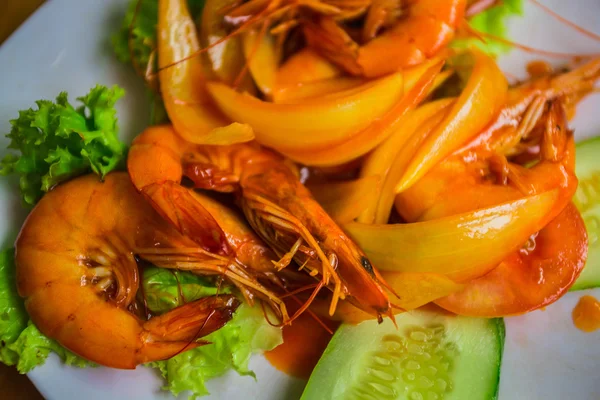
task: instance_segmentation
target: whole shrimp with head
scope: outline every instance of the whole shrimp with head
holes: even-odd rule
[[[148,319],[135,313],[141,275],[135,258],[150,249],[169,253],[172,260],[185,260],[189,269],[196,273],[222,275],[237,284],[255,290],[261,290],[261,286],[246,272],[220,266],[221,258],[216,258],[200,248],[194,240],[180,233],[154,210],[135,189],[125,173],[112,173],[101,183],[96,176],[85,176],[61,185],[46,195],[32,211],[22,229],[16,242],[17,285],[31,319],[41,332],[75,353],[96,363],[110,367],[130,369],[142,363],[169,358],[184,351],[207,343],[196,340],[220,328],[230,320],[239,303],[235,296],[227,294],[208,297],[187,303],[163,314]],[[165,262],[162,266],[173,267],[173,262]]]
[[[420,64],[433,57],[445,48],[448,43],[455,37],[456,30],[463,21],[467,4],[466,0],[363,0],[354,1],[322,0],[305,1],[290,0],[252,0],[243,3],[226,14],[224,18],[232,22],[243,21],[239,29],[244,29],[261,24],[274,24],[270,31],[280,36],[287,35],[294,27],[300,27],[308,46],[350,74],[368,77],[382,76],[402,69]],[[359,33],[356,28],[356,21],[365,18]]]
[[[569,289],[583,268],[587,255],[587,234],[580,214],[572,202],[578,183],[575,173],[575,145],[573,132],[568,125],[568,116],[572,115],[578,102],[593,91],[600,74],[600,59],[595,58],[567,72],[553,73],[549,71],[509,90],[506,103],[486,128],[458,147],[447,157],[430,169],[413,184],[406,184],[407,180],[398,182],[399,189],[395,202],[396,210],[406,221],[431,221],[537,195],[552,195],[553,199],[545,211],[537,217],[537,222],[526,227],[522,241],[512,248],[505,246],[505,253],[497,259],[488,257],[474,277],[463,278],[469,283],[463,290],[435,302],[451,312],[464,315],[490,317],[521,314],[547,305],[557,300]],[[421,159],[416,159],[415,165],[423,165]]]
[[[362,251],[336,224],[319,205],[300,181],[293,168],[281,157],[253,143],[224,146],[196,145],[182,140],[170,125],[147,129],[135,139],[129,154],[128,169],[134,185],[148,198],[155,207],[182,231],[187,231],[187,227],[178,223],[177,215],[193,208],[207,208],[189,196],[190,202],[173,202],[168,199],[182,198],[191,190],[181,186],[182,177],[189,178],[195,188],[237,193],[238,202],[251,226],[280,258],[268,266],[270,270],[279,274],[294,260],[313,277],[320,277],[311,297],[297,313],[304,311],[323,286],[329,287],[333,293],[329,311],[332,315],[339,299],[346,299],[356,306],[380,318],[384,315],[392,315],[389,299],[384,289],[387,285]],[[252,250],[257,244],[248,245],[247,241],[233,240],[230,236],[228,244],[244,262],[257,269],[255,265],[261,258],[251,256],[265,252]]]

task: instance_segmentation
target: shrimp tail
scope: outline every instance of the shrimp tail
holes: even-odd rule
[[[203,337],[219,329],[229,321],[240,304],[240,302],[234,295],[219,295],[207,297],[185,304],[170,311],[160,316],[154,317],[144,324],[144,328],[150,332],[150,336],[155,340],[182,341],[193,341],[200,337]]]
[[[192,349],[210,343],[199,339],[223,327],[232,317],[241,302],[232,295],[221,295],[203,298],[186,304],[172,310],[160,316],[154,317],[144,324],[144,329],[148,332],[144,342],[143,353],[147,361],[167,359],[184,351]]]

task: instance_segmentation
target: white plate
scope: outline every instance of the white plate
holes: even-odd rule
[[[141,81],[127,68],[114,61],[107,36],[118,27],[126,4],[125,0],[54,0],[46,3],[0,48],[0,132],[9,132],[9,119],[16,118],[18,110],[33,106],[35,100],[42,98],[53,99],[60,91],[67,90],[72,98],[85,94],[96,82],[107,85],[118,84],[126,88],[128,95],[119,103],[119,117],[123,138],[130,139],[141,131],[146,122],[148,113]],[[501,375],[500,400],[539,399],[600,399],[600,332],[586,335],[572,327],[570,312],[582,292],[569,294],[546,310],[515,318],[506,318],[507,336]],[[81,370],[62,366],[56,357],[51,356],[45,365],[33,371],[28,375],[47,399],[129,399],[167,399],[172,397],[160,391],[161,380],[152,369],[140,368],[133,371],[121,371],[102,368]],[[254,357],[250,363],[257,375],[257,381],[231,373],[209,382],[210,399],[254,398],[267,399],[298,399],[304,383],[288,377],[272,368],[262,357]],[[510,25],[511,36],[521,43],[549,50],[576,52],[600,52],[600,44],[556,22],[527,1],[525,18],[511,20]],[[25,214],[15,190],[16,180],[0,179],[0,246],[12,242]],[[545,4],[588,29],[600,34],[600,0],[580,0],[576,1],[546,0]],[[578,139],[600,134],[600,96],[596,95],[581,103],[574,125]],[[524,61],[535,57],[516,51],[501,59],[502,68],[514,75],[524,76]],[[4,154],[7,140],[0,136],[0,157]],[[590,293],[600,296],[600,289]]]

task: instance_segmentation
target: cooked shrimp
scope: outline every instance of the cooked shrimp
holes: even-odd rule
[[[251,0],[230,11],[224,18],[231,22],[241,21],[240,30],[259,24],[277,24],[270,32],[287,34],[291,27],[300,26],[309,46],[350,74],[371,77],[382,76],[406,67],[415,66],[436,55],[453,39],[458,25],[463,21],[467,0],[372,0],[348,1],[326,0],[301,1],[297,0]],[[348,29],[342,26],[343,21],[356,18],[365,15],[365,22],[360,35],[362,42],[358,43]]]
[[[414,185],[396,197],[396,209],[408,222],[430,220],[475,210],[557,189],[559,195],[548,213],[540,222],[541,230],[531,228],[529,240],[522,248],[512,252],[497,266],[486,274],[469,282],[464,289],[448,297],[436,300],[437,304],[457,314],[490,317],[520,314],[550,304],[562,296],[573,283],[583,268],[587,254],[587,237],[582,218],[571,201],[577,187],[574,165],[575,148],[573,134],[568,128],[564,102],[571,96],[581,96],[581,93],[569,92],[570,88],[562,87],[558,90],[536,88],[524,90],[532,95],[517,103],[521,107],[507,107],[498,121],[463,148],[440,163]]]
[[[276,270],[281,270],[294,260],[313,277],[319,275],[321,282],[315,292],[323,286],[329,286],[333,292],[330,313],[334,312],[338,299],[347,299],[360,308],[379,316],[390,313],[390,302],[382,287],[385,283],[379,274],[356,244],[341,230],[311,196],[290,167],[281,157],[252,143],[227,146],[200,146],[182,140],[170,126],[149,128],[135,139],[129,154],[128,167],[134,185],[164,214],[173,215],[191,208],[192,204],[167,204],[162,200],[171,193],[186,190],[179,185],[185,175],[198,188],[237,193],[239,203],[251,226],[281,259],[273,265]],[[238,258],[245,258],[244,252],[253,253],[251,245],[243,248],[230,240],[229,245],[235,250]]]
[[[412,0],[407,3],[409,8],[400,11],[400,1],[395,1],[395,6],[383,1],[375,1],[371,6],[363,38],[369,40],[360,46],[332,17],[321,17],[316,22],[310,21],[302,26],[308,45],[316,49],[324,56],[351,74],[372,77],[388,74],[403,68],[418,65],[431,58],[444,48],[453,38],[458,25],[462,22],[466,5],[466,0]],[[376,38],[375,34],[381,26],[389,25],[390,15],[396,16],[396,22]]]
[[[547,225],[538,232],[534,232],[522,248],[511,254],[497,267],[488,274],[474,280],[462,291],[436,302],[443,307],[459,314],[478,316],[490,316],[518,314],[545,306],[559,299],[575,281],[584,267],[587,256],[588,242],[583,219],[571,200],[577,186],[577,179],[574,173],[574,159],[575,151],[572,131],[568,129],[567,119],[560,100],[555,99],[544,105],[539,122],[534,124],[532,130],[525,133],[519,146],[512,149],[509,161],[502,155],[489,158],[490,172],[499,187],[504,189],[504,194],[508,196],[511,190],[517,193],[539,193],[558,187],[561,194],[546,220]],[[477,293],[493,293],[486,302]],[[521,164],[537,162],[532,168],[525,168]],[[483,194],[479,199],[485,199],[489,195]]]
[[[512,201],[528,195],[532,195],[557,188],[564,192],[558,210],[562,210],[575,191],[577,182],[573,169],[574,151],[574,142],[571,133],[557,123],[561,131],[546,133],[542,128],[557,120],[554,116],[563,108],[555,99],[549,106],[540,101],[531,112],[538,114],[539,121],[531,125],[531,121],[527,118],[519,124],[522,130],[527,130],[522,144],[504,149],[499,147],[491,151],[485,147],[472,148],[449,157],[434,168],[412,187],[399,194],[396,200],[396,208],[407,221],[430,220],[492,206],[504,202]],[[519,164],[515,158],[517,151],[536,163],[532,168],[526,168]],[[513,137],[513,130],[503,130],[505,142]],[[552,156],[544,148],[557,150]],[[544,111],[547,107],[551,111]]]
[[[594,59],[566,73],[542,76],[509,90],[506,104],[488,127],[434,168],[414,186],[402,192],[396,199],[397,209],[407,221],[430,219],[467,211],[518,198],[529,192],[562,185],[572,190],[577,186],[573,171],[574,150],[570,150],[571,132],[566,130],[564,121],[581,99],[593,91],[595,84],[600,77],[600,59]],[[532,168],[522,168],[522,164],[534,161],[539,163]],[[552,123],[557,121],[555,129],[550,129]],[[459,192],[466,195],[460,196],[450,195]]]
[[[212,296],[188,303],[159,316],[144,320],[131,313],[139,287],[139,272],[135,257],[136,248],[149,247],[180,249],[182,254],[198,246],[192,240],[180,234],[157,214],[136,191],[126,174],[116,173],[107,176],[104,182],[100,182],[95,175],[84,176],[59,186],[44,197],[30,214],[19,235],[16,244],[17,285],[31,319],[41,332],[75,353],[98,364],[116,368],[131,369],[139,364],[169,358],[183,351],[207,344],[197,339],[218,329],[230,320],[240,302],[232,295]]]

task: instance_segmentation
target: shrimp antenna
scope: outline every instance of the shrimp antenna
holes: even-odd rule
[[[530,0],[530,2],[541,9],[555,19],[568,26],[576,30],[582,34],[600,42],[600,35],[586,29],[580,26],[574,22],[562,16],[538,0]],[[502,0],[479,0],[471,4],[466,10],[465,15],[468,18],[476,15],[494,6],[502,4]]]
[[[141,76],[145,76],[144,75],[134,55],[133,44],[133,28],[136,21],[142,4],[142,0],[137,0],[135,5],[134,12],[132,18],[128,27],[128,33],[127,40],[128,50],[133,67],[137,74]]]
[[[179,275],[178,275],[176,270],[169,270],[175,278],[176,280],[178,292],[178,298],[181,300],[182,304],[188,303],[184,296],[182,286],[181,288],[181,283],[179,279]],[[218,294],[218,289],[217,292]]]
[[[164,70],[172,67],[195,57],[210,50],[211,49],[236,36],[242,33],[250,26],[262,18],[268,18],[272,15],[268,13],[270,11],[269,8],[265,8],[264,10],[242,23],[239,27],[228,35],[205,47],[193,52],[187,56],[186,56],[181,59],[160,67],[157,70],[153,75],[155,75],[160,72]],[[276,9],[273,13],[277,12]]]
[[[539,54],[545,56],[557,58],[591,58],[596,57],[600,55],[600,53],[580,54],[582,53],[569,53],[557,52],[540,49],[525,45],[523,45],[505,38],[498,36],[485,32],[480,31],[475,29],[471,26],[468,26],[468,30],[471,34],[482,37],[491,39],[514,47],[527,52]]]
[[[316,288],[319,284],[317,283],[313,284],[310,284],[295,290],[291,292],[289,292],[279,297],[282,299],[286,298],[287,297],[291,297],[301,292]]]
[[[400,295],[396,292],[394,288],[384,279],[379,279],[378,277],[377,282],[381,285],[396,297],[396,298],[401,299]]]
[[[557,20],[572,28],[576,30],[582,34],[591,38],[595,40],[600,41],[600,35],[590,31],[582,27],[570,20],[562,16],[537,0],[530,0],[533,4],[545,11],[548,14]]]
[[[192,339],[182,348],[177,352],[170,357],[171,358],[172,358],[180,354],[186,350],[190,345],[196,341],[198,336],[202,331],[205,327],[208,322],[211,318],[216,312],[216,311],[214,308],[204,320],[202,325],[201,325]],[[210,342],[203,341],[207,344],[210,344]]]
[[[465,30],[468,34],[472,35],[476,39],[480,41],[484,44],[487,44],[488,42],[482,34],[478,31],[471,27],[468,20],[464,18],[460,27],[461,28]]]
[[[294,315],[293,318],[287,321],[283,321],[277,324],[271,322],[267,314],[265,309],[264,302],[260,302],[260,303],[264,317],[268,324],[274,327],[284,327],[287,325],[291,325],[292,319],[296,319],[299,315],[298,316]],[[333,331],[310,309],[304,310],[325,330],[330,334],[333,334]],[[291,296],[292,298],[297,304],[302,305],[302,301],[295,296],[290,294],[286,294],[285,296]]]
[[[150,317],[150,311],[149,311],[147,299],[143,283],[139,285],[139,289],[141,292],[142,299],[143,301],[144,313],[144,317],[147,319],[151,318]],[[139,274],[143,276],[143,272],[142,272]]]
[[[330,334],[333,335],[334,332],[311,310],[307,308],[306,312],[322,327]],[[301,300],[299,299],[295,296],[293,296],[293,300],[300,305],[302,304]]]
[[[200,333],[206,326],[208,322],[216,312],[214,308],[204,320],[202,324],[190,340],[185,346],[172,356],[170,358],[174,357],[180,354],[186,350],[189,346],[197,340]],[[220,294],[221,287],[224,280],[223,275],[218,275],[216,291],[215,295],[217,298]],[[176,278],[179,286],[179,280],[177,276],[174,271],[172,271]],[[210,344],[210,342],[202,341],[206,344]],[[185,303],[185,298],[184,301]]]
[[[472,3],[466,10],[465,15],[467,18],[472,17],[488,9],[498,5],[502,4],[502,0],[479,0]]]
[[[261,30],[257,36],[251,52],[242,69],[239,73],[234,82],[232,86],[236,89],[238,88],[246,74],[249,68],[249,61],[254,57],[260,46],[263,37],[266,33],[268,23],[268,19],[267,17],[261,25]]]
[[[320,281],[311,294],[308,300],[302,304],[296,297],[291,297],[303,305],[284,323],[281,325],[289,325],[300,316],[303,312],[307,310],[314,300],[319,292],[323,288],[324,284],[323,281]]]
[[[127,39],[127,43],[128,51],[132,66],[137,75],[142,77],[147,86],[154,92],[159,92],[159,87],[158,89],[155,79],[155,73],[153,72],[156,56],[156,45],[151,52],[144,72],[136,59],[133,47],[133,31],[135,23],[141,10],[142,0],[137,0],[135,4],[134,12],[128,28]],[[153,109],[156,109],[156,104],[153,104]]]
[[[265,320],[270,326],[274,327],[278,327],[278,328],[284,325],[284,323],[272,323],[266,311],[264,303],[265,302],[259,301],[263,314],[263,316]]]

